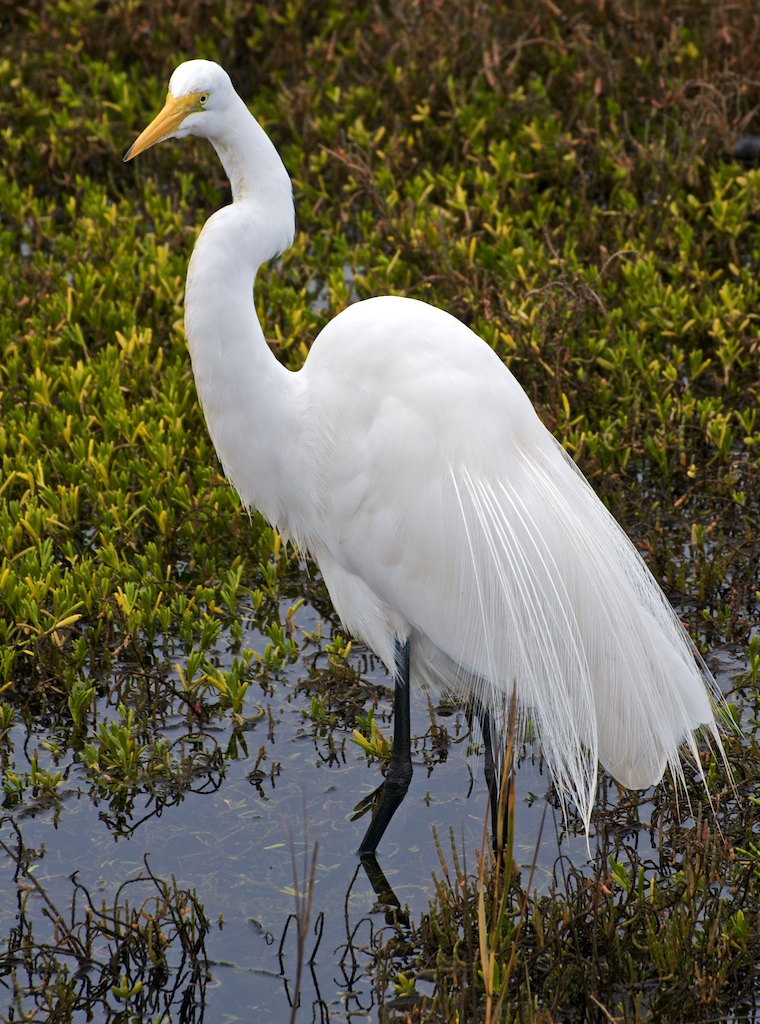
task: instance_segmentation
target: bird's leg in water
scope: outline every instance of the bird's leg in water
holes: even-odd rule
[[[484,758],[483,767],[485,780],[488,788],[491,820],[492,838],[496,842],[498,818],[498,781],[495,774],[495,764],[493,755],[492,736],[492,717],[489,712],[477,698],[473,698],[466,715],[470,726],[472,730],[473,716],[477,717],[480,726],[484,748]]]
[[[498,796],[498,781],[496,777],[492,743],[492,717],[489,711],[485,709],[480,702],[476,700],[476,713],[480,723],[484,746],[484,775],[488,788],[490,805],[492,837],[496,842],[498,834],[499,801]]]
[[[396,640],[396,658],[394,716],[394,739],[393,750],[379,802],[358,852],[362,856],[373,854],[396,810],[406,795],[413,772],[411,758],[410,687],[410,641],[408,637],[404,642]]]

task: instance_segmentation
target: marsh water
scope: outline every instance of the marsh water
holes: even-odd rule
[[[17,955],[4,965],[8,1020],[18,1020],[36,1001],[12,996],[12,967],[17,984],[25,967],[19,950],[56,950],[49,955],[73,982],[82,969],[63,936],[82,933],[87,914],[83,905],[111,907],[123,900],[155,916],[155,885],[145,872],[195,894],[209,923],[202,945],[209,969],[184,982],[178,949],[166,949],[165,990],[176,989],[153,1020],[278,1022],[291,1019],[298,969],[296,898],[312,892],[296,1021],[372,1021],[377,1019],[378,982],[373,972],[373,947],[382,936],[404,926],[374,889],[355,852],[369,818],[354,820],[357,806],[382,780],[377,761],[371,764],[345,728],[315,727],[313,695],[302,683],[308,673],[301,659],[261,685],[251,684],[242,717],[222,719],[208,729],[220,756],[186,788],[175,793],[153,788],[124,806],[97,799],[80,764],[57,757],[50,734],[28,735],[14,726],[10,739],[17,760],[58,762],[66,774],[54,802],[23,800],[5,817],[0,834],[6,850],[0,877],[0,930],[5,949],[11,936]],[[428,911],[439,878],[453,851],[471,868],[483,843],[487,798],[477,742],[460,710],[432,704],[427,694],[415,690],[411,707],[416,766],[411,788],[379,847],[378,863],[400,906],[415,920]],[[560,813],[545,802],[549,784],[536,747],[525,746],[517,773],[516,858],[526,880],[538,849],[532,884],[540,890],[558,879],[558,865],[591,863],[585,836],[565,830]],[[377,686],[376,721],[388,736],[391,695],[386,674],[356,644],[351,658],[360,665],[362,682]],[[94,1020],[133,1020],[129,994],[114,987],[88,1008]],[[313,607],[305,604],[296,614],[295,629],[310,634],[330,630]],[[628,830],[638,832],[643,846],[654,846],[657,838],[647,830],[645,802]],[[90,974],[97,974],[96,963],[118,955],[118,944],[105,945],[93,950]],[[187,731],[186,716],[178,715],[165,726],[168,740]],[[243,637],[243,644],[263,652],[265,639],[252,627]],[[721,669],[726,678],[739,666],[726,662]],[[614,787],[607,786],[606,800],[615,799]]]

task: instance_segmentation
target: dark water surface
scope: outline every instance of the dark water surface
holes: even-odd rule
[[[355,852],[369,819],[351,820],[356,804],[380,783],[378,764],[369,764],[360,748],[338,736],[339,762],[327,764],[326,746],[303,713],[310,708],[309,692],[296,686],[304,668],[299,662],[283,671],[266,693],[254,683],[247,693],[246,717],[267,713],[237,736],[238,757],[226,760],[223,776],[156,813],[152,799],[131,812],[129,834],[116,837],[103,808],[91,800],[81,766],[72,765],[61,791],[66,791],[60,809],[20,805],[11,814],[25,846],[41,854],[32,867],[33,876],[65,920],[75,891],[71,875],[97,900],[112,901],[119,884],[144,872],[146,856],[152,873],[195,892],[212,926],[204,944],[211,971],[205,987],[205,1010],[183,1017],[174,1011],[162,1020],[288,1022],[297,963],[295,926],[283,931],[295,905],[294,860],[302,893],[312,851],[317,846],[311,918],[298,1021],[375,1021],[377,1017],[370,945],[387,920]],[[463,715],[436,708],[435,722],[449,731],[448,757],[429,771],[418,755],[411,787],[378,849],[378,862],[399,901],[415,920],[426,911],[434,894],[433,874],[442,875],[435,834],[451,864],[450,831],[470,871],[483,841],[487,799],[485,784]],[[529,866],[536,850],[549,782],[530,749],[517,771],[517,862]],[[533,884],[541,890],[548,887],[561,853],[577,866],[590,861],[585,835],[567,835],[555,810],[548,809]],[[7,948],[10,930],[18,926],[19,891],[24,885],[11,858],[5,855],[0,872],[0,953]],[[56,932],[50,908],[39,895],[25,909],[34,921],[36,942]],[[412,733],[422,737],[431,727],[431,711],[426,693],[413,692]],[[256,784],[248,777],[260,748],[266,747],[265,771],[278,762],[279,773]],[[390,736],[388,691],[380,691],[376,716],[382,730]],[[314,630],[318,614],[308,606],[299,610],[298,627]],[[18,838],[7,818],[0,829],[0,837],[12,849]],[[223,750],[233,738],[223,722],[216,737]],[[243,637],[243,644],[264,650],[260,634]],[[367,678],[387,687],[386,673],[375,668]],[[139,886],[129,898],[137,904],[150,893]],[[45,737],[26,739],[27,758]],[[14,727],[15,746],[23,747],[26,735]],[[95,1008],[95,1020],[110,1019],[102,1006]],[[655,843],[641,828],[643,845]],[[14,1018],[8,991],[7,1019]]]

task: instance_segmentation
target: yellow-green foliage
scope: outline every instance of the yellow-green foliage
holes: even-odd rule
[[[159,105],[172,64],[188,54],[220,58],[282,149],[297,186],[299,233],[293,250],[265,275],[258,300],[264,321],[288,363],[297,366],[320,322],[357,296],[397,290],[439,302],[466,320],[497,349],[532,393],[545,419],[598,485],[626,525],[646,537],[661,579],[697,596],[721,630],[741,626],[755,597],[749,580],[722,591],[723,562],[708,581],[677,558],[658,520],[690,540],[691,518],[734,536],[752,532],[758,437],[758,278],[760,170],[721,158],[730,140],[717,113],[737,119],[749,105],[750,81],[714,99],[707,11],[673,25],[648,11],[632,48],[617,31],[617,14],[538,15],[541,33],[526,9],[479,5],[445,16],[434,4],[402,3],[392,14],[331,3],[318,13],[297,2],[283,9],[197,3],[152,22],[136,5],[80,2],[25,7],[12,17],[0,70],[4,172],[0,185],[2,300],[0,573],[3,682],[57,669],[53,651],[122,643],[124,635],[175,629],[186,616],[176,598],[190,593],[195,616],[209,615],[214,583],[241,546],[254,565],[269,558],[219,477],[195,397],[183,342],[182,301],[185,266],[198,225],[226,193],[211,147],[191,143],[163,147],[129,168],[118,158]],[[535,41],[521,50],[520,31],[530,24]],[[214,28],[190,47],[201,22]],[[195,569],[179,581],[179,565]]]
[[[199,55],[220,60],[277,144],[294,179],[298,226],[294,249],[262,273],[257,301],[265,329],[288,366],[299,366],[319,325],[357,297],[393,291],[440,303],[476,329],[514,370],[549,425],[640,545],[703,647],[729,640],[744,644],[758,615],[760,440],[760,169],[729,158],[738,132],[760,132],[755,5],[706,0],[679,6],[622,0],[324,2],[287,2],[29,0],[0,14],[0,724],[6,808],[29,795],[53,799],[74,758],[93,793],[128,800],[154,777],[181,780],[219,767],[212,753],[168,747],[161,728],[168,715],[230,714],[238,724],[254,672],[274,672],[299,655],[290,616],[298,602],[280,538],[255,515],[250,520],[218,470],[195,394],[182,328],[184,273],[198,226],[229,194],[212,148],[195,140],[161,146],[126,166],[120,157],[162,104],[169,73],[180,60]],[[748,934],[740,906],[718,939],[740,971]],[[50,734],[48,745],[24,761],[9,737],[22,721]],[[337,710],[326,694],[311,700],[315,730],[334,732]],[[259,654],[241,647],[241,599],[262,641]],[[355,687],[342,643],[326,651],[333,675]],[[664,978],[689,946],[676,943],[652,962]],[[640,913],[635,935],[654,955],[653,916]],[[218,660],[221,632],[236,645],[232,661]],[[550,912],[545,917],[557,935],[567,933]],[[756,637],[750,665],[757,683]],[[294,605],[282,618],[283,595]]]

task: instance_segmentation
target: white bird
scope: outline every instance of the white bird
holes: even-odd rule
[[[283,368],[266,343],[254,306],[253,285],[259,267],[292,245],[295,219],[291,180],[272,142],[238,96],[227,73],[213,62],[192,59],[176,68],[164,108],[125,154],[125,161],[164,139],[196,135],[211,141],[231,182],[233,202],[210,216],[195,244],[186,280],[185,323],[194,376],[211,438],[227,475],[242,499],[317,562],[343,626],[368,644],[395,678],[394,748],[382,796],[359,852],[372,854],[411,780],[409,678],[474,703],[499,727],[514,691],[521,716],[532,717],[559,793],[569,793],[589,828],[599,762],[621,785],[638,790],[659,782],[666,768],[683,781],[680,749],[685,743],[697,759],[695,732],[710,734],[722,750],[716,721],[719,693],[703,662],[635,547],[540,420],[521,386],[488,345],[454,317],[426,303],[402,297],[376,297],[350,305],[323,328],[299,372]]]

